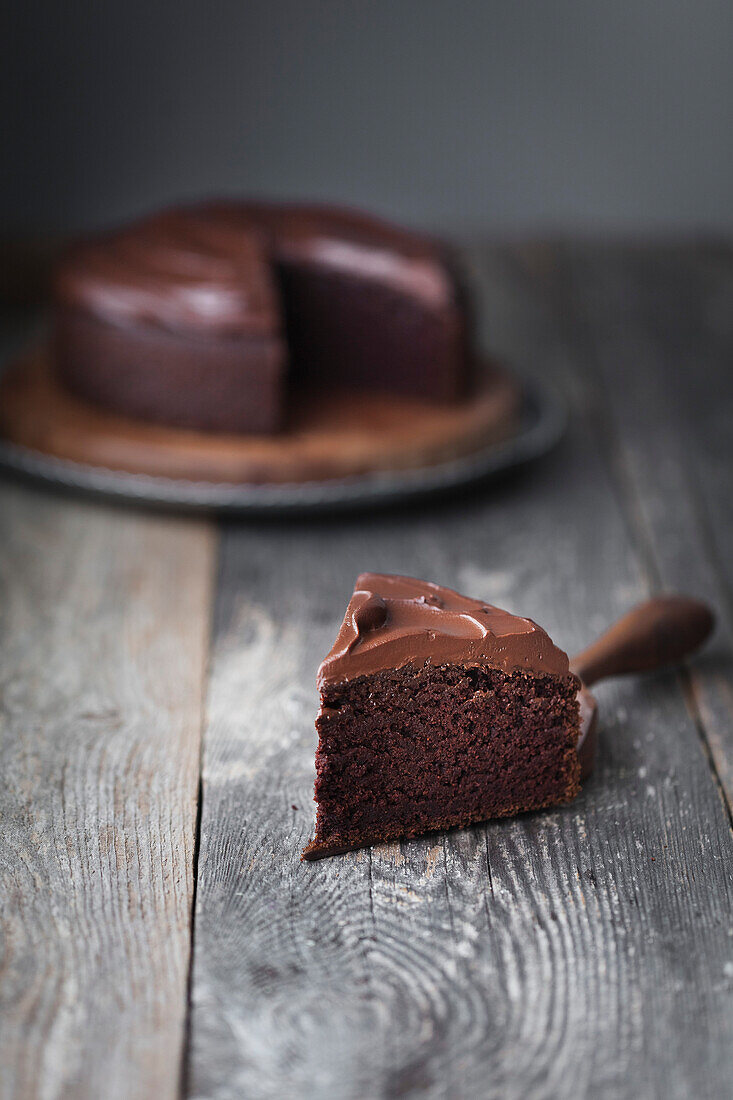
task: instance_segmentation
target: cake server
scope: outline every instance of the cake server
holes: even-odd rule
[[[578,695],[580,710],[580,734],[578,750],[581,766],[581,779],[586,779],[594,766],[598,737],[598,704],[589,688],[605,678],[656,670],[679,663],[699,648],[712,633],[715,623],[714,615],[706,604],[691,597],[668,595],[653,598],[637,606],[615,623],[594,643],[573,658],[570,663],[571,670],[581,679],[583,685]]]

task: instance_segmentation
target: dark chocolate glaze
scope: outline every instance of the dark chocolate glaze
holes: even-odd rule
[[[450,589],[412,578],[365,573],[359,576],[336,642],[319,669],[318,684],[320,688],[384,670],[424,664],[456,664],[492,668],[506,673],[522,670],[535,674],[569,675],[568,656],[553,644],[546,632],[530,619],[516,616],[486,603],[463,596]]]
[[[598,739],[598,707],[595,696],[583,685],[578,693],[580,728],[577,750],[580,763],[580,775],[581,781],[585,781],[592,772],[594,766]]]
[[[266,335],[277,330],[278,310],[273,282],[261,240],[244,219],[218,217],[205,209],[168,211],[137,223],[125,229],[82,244],[71,250],[58,272],[55,300],[61,304],[84,310],[113,323],[140,323],[200,334],[241,334]]]
[[[56,287],[57,302],[88,310],[115,323],[136,322],[211,334],[242,333],[265,334],[276,330],[279,312],[268,263],[299,263],[391,287],[427,307],[438,308],[454,303],[456,292],[453,281],[442,263],[441,250],[430,240],[357,212],[330,207],[252,202],[213,202],[161,212],[117,232],[88,241],[70,252],[59,272]]]

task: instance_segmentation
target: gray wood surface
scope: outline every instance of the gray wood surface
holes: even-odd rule
[[[688,700],[731,808],[733,804],[733,686],[730,675],[733,633],[733,248],[710,243],[694,249],[674,247],[620,251],[576,246],[565,250],[560,262],[565,273],[565,318],[575,336],[576,360],[596,377],[600,397],[613,425],[606,434],[607,449],[625,493],[626,511],[652,584],[683,592],[690,584],[716,608],[719,626],[715,645],[691,671]]]
[[[637,326],[635,356],[622,367],[636,407],[629,417],[617,397],[614,367],[591,330],[609,311],[606,265],[623,281],[625,255],[606,251],[576,257],[550,247],[471,253],[493,346],[520,366],[553,374],[568,394],[574,415],[570,437],[557,456],[496,492],[472,494],[436,509],[295,526],[229,526],[224,530],[204,755],[202,817],[195,931],[189,1088],[194,1097],[680,1097],[730,1096],[733,1077],[733,942],[730,905],[733,844],[719,782],[731,729],[729,636],[725,622],[713,653],[685,672],[600,687],[604,740],[596,773],[577,802],[561,810],[303,865],[297,857],[311,830],[316,666],[332,639],[355,575],[362,569],[403,571],[445,583],[539,619],[562,646],[574,651],[662,582],[724,602],[729,582],[711,545],[731,534],[721,510],[705,548],[690,527],[701,498],[690,487],[675,526],[681,471],[688,471],[688,446],[675,450],[673,425],[639,439],[659,415],[660,374],[675,343],[659,307],[668,268],[659,260],[658,295],[622,323]],[[710,493],[725,505],[733,443],[721,426]],[[731,273],[723,262],[709,277],[713,296]],[[682,250],[668,261],[681,269],[696,257]],[[702,443],[698,461],[712,462]]]
[[[555,379],[574,413],[569,437],[552,458],[501,485],[426,507],[336,520],[229,524],[221,530],[215,586],[216,532],[204,523],[86,503],[3,482],[0,490],[0,1096],[9,1098],[152,1098],[328,1100],[576,1098],[704,1100],[733,1096],[733,843],[730,826],[733,760],[733,249],[712,242],[653,246],[539,245],[467,250],[486,341],[504,360]],[[302,865],[299,852],[311,835],[316,667],[333,638],[356,574],[363,569],[405,572],[445,583],[537,618],[568,651],[577,651],[638,600],[665,587],[709,599],[721,622],[712,646],[684,670],[599,686],[603,738],[596,772],[574,804],[558,810]]]
[[[0,831],[0,1096],[17,1098],[164,1098],[178,1096],[185,1031],[201,719],[213,557],[213,533],[204,525],[80,503],[4,483],[0,488]]]

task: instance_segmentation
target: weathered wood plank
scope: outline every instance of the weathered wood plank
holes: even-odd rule
[[[0,750],[2,842],[0,849],[0,1095],[11,1098],[162,1098],[178,1096],[185,1029],[201,721],[214,551],[213,533],[207,525],[85,504],[5,483],[0,486]]]
[[[551,298],[530,294],[538,285],[504,255],[475,256],[494,344],[515,362],[554,374],[568,392],[575,414],[571,436],[557,456],[502,489],[434,509],[291,527],[228,527],[224,538],[206,742],[193,983],[191,1094],[196,1097],[546,1097],[714,1097],[727,1094],[733,1070],[730,955],[731,834],[679,677],[664,675],[600,688],[604,737],[597,773],[572,807],[304,865],[297,858],[312,827],[314,674],[336,628],[355,575],[362,569],[407,572],[437,580],[536,617],[568,650],[578,649],[651,587],[644,556],[628,528],[625,498],[597,435],[598,389]]]
[[[672,590],[692,590],[715,606],[720,626],[706,660],[695,665],[690,678],[690,701],[731,807],[733,803],[733,687],[729,676],[733,654],[733,325],[733,249],[713,244],[693,248],[674,245],[629,249],[574,246],[564,250],[565,311],[568,323],[575,326],[576,346],[583,349],[584,367],[594,375],[600,396],[614,423],[607,441],[610,457],[629,502],[628,519],[654,585]]]

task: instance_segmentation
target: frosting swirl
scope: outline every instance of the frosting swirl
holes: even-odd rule
[[[486,603],[466,597],[450,589],[409,577],[365,573],[359,576],[342,625],[333,647],[320,666],[318,677],[319,687],[390,669],[413,665],[455,663],[469,666],[494,668],[507,673],[518,670],[566,676],[570,670],[567,655],[553,644],[546,632],[531,619],[520,617]]]

